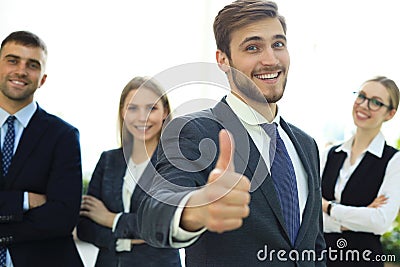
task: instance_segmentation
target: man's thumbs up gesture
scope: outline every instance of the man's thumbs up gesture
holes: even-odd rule
[[[220,130],[219,137],[220,153],[215,168],[210,172],[207,184],[200,189],[194,192],[187,203],[182,214],[180,226],[184,229],[190,231],[195,231],[205,227],[210,231],[222,233],[222,232],[237,229],[242,225],[243,219],[249,215],[250,189],[250,184],[249,179],[241,174],[235,172],[233,156],[234,156],[234,140],[230,133],[226,130]]]

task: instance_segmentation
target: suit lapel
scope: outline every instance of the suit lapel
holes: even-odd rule
[[[277,193],[267,167],[264,161],[249,134],[232,110],[223,99],[222,101],[217,104],[213,110],[215,117],[219,120],[223,127],[231,132],[235,139],[235,157],[234,161],[235,165],[235,171],[246,175],[251,181],[251,192],[256,194],[259,187],[262,194],[263,194],[278,220],[286,232],[284,220]]]
[[[235,156],[234,160],[235,166],[235,171],[239,173],[244,174],[247,168],[253,173],[254,171],[254,166],[248,166],[253,162],[249,160],[251,156],[255,156],[250,153],[249,147],[254,146],[254,144],[244,127],[227,103],[223,100],[216,105],[213,110],[214,115],[219,121],[223,128],[227,129],[233,135],[235,143]]]
[[[48,122],[47,113],[38,106],[36,111],[29,122],[26,128],[24,129],[15,153],[12,160],[7,177],[6,176],[5,181],[6,187],[11,187],[15,180],[18,176],[19,171],[24,167],[24,164],[31,153],[38,144],[39,140],[46,131],[48,126]]]
[[[123,201],[122,198],[122,194],[124,179],[125,174],[127,169],[128,163],[125,158],[123,152],[122,148],[118,150],[118,152],[117,157],[114,157],[111,153],[108,160],[112,162],[108,163],[111,167],[110,169],[111,173],[107,173],[107,176],[110,177],[111,181],[112,181],[113,187],[112,191],[114,195],[113,197],[115,200],[114,204],[116,210],[124,211]]]

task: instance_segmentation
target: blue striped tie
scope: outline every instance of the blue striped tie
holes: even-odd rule
[[[293,165],[284,143],[279,134],[275,123],[269,124],[261,124],[261,126],[271,138],[270,149],[270,160],[273,160],[271,168],[271,175],[277,192],[286,226],[292,245],[294,245],[300,225],[300,215],[298,198],[297,183]]]
[[[2,165],[3,177],[7,176],[9,166],[10,166],[13,155],[15,138],[14,122],[15,118],[14,116],[9,116],[6,121],[7,127],[7,131],[4,139],[2,151]],[[0,265],[1,267],[6,266],[6,259],[7,249],[4,247],[0,247]]]

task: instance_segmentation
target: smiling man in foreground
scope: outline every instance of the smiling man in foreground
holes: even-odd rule
[[[290,62],[287,46],[285,18],[278,14],[277,5],[273,2],[258,0],[251,1],[239,0],[223,8],[214,20],[214,30],[217,46],[216,58],[219,67],[227,76],[232,91],[214,107],[210,109],[176,118],[165,129],[162,135],[156,168],[159,174],[152,189],[138,211],[140,230],[143,238],[152,245],[164,247],[186,247],[186,266],[326,266],[322,252],[325,248],[322,230],[321,192],[319,174],[319,162],[317,145],[313,139],[298,128],[286,122],[276,102],[283,98]]]

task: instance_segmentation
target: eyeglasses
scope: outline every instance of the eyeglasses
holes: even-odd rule
[[[368,101],[367,105],[370,110],[375,111],[379,110],[382,106],[384,106],[388,108],[389,110],[393,108],[392,107],[383,103],[377,99],[375,98],[368,98],[365,94],[358,92],[352,92],[357,95],[355,102],[355,103],[360,105],[361,104],[365,102],[366,99]]]

